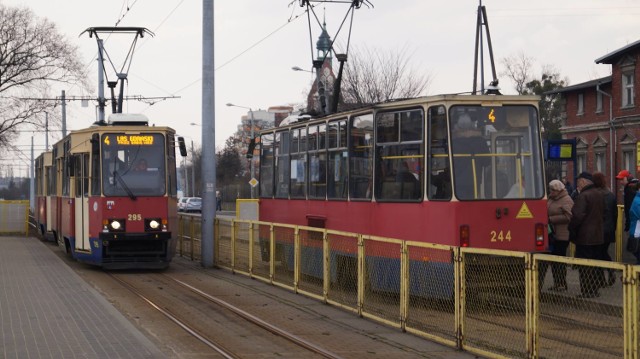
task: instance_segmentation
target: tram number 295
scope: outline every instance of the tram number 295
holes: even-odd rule
[[[505,231],[501,230],[499,231],[493,230],[489,233],[491,233],[491,242],[510,242],[511,240],[511,234],[510,230]]]

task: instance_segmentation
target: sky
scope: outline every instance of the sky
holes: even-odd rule
[[[39,17],[45,17],[57,25],[59,31],[75,46],[86,67],[90,93],[77,86],[64,88],[67,96],[97,96],[97,45],[95,39],[81,33],[91,26],[128,26],[145,27],[155,33],[138,41],[129,72],[125,95],[150,97],[177,96],[152,104],[136,101],[125,102],[124,112],[145,114],[152,124],[170,126],[199,148],[202,141],[202,0],[117,0],[99,1],[77,0],[0,0],[4,6],[27,6]],[[312,82],[312,73],[292,71],[293,65],[310,70],[316,42],[321,30],[312,17],[311,37],[314,48],[310,46],[309,23],[299,0],[214,0],[215,148],[222,148],[226,139],[234,133],[242,115],[247,114],[247,109],[224,105],[230,103],[256,110],[275,106],[303,104]],[[640,3],[633,0],[539,0],[535,1],[483,0],[487,13],[497,71],[502,72],[500,59],[522,53],[534,59],[534,75],[539,77],[542,65],[551,65],[573,85],[611,74],[609,65],[595,65],[594,59],[640,39]],[[349,46],[387,52],[405,49],[411,54],[410,65],[416,72],[430,76],[431,80],[426,95],[472,91],[477,1],[471,0],[368,0],[373,7],[364,5],[355,11]],[[349,20],[335,36],[348,10],[348,4],[328,3],[314,4],[318,17],[326,19],[327,29],[340,51],[344,52],[348,38]],[[79,100],[67,104],[67,129],[72,130],[87,127],[96,120],[96,101],[83,108]],[[119,70],[133,38],[120,34],[106,38],[105,49]],[[19,141],[21,149],[28,154],[32,133],[23,133]],[[514,94],[513,85],[505,78],[500,78],[500,85],[504,94]],[[35,133],[36,156],[44,149],[45,139],[41,133]],[[50,145],[61,138],[60,132],[51,132],[49,139]],[[490,70],[487,66],[485,78],[490,80]],[[114,71],[110,68],[107,76],[114,77]],[[213,134],[204,134],[208,141]]]

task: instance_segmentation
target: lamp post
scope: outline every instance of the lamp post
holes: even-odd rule
[[[231,107],[237,107],[241,108],[248,109],[250,114],[250,137],[253,141],[254,135],[254,115],[252,109],[249,107],[241,106],[230,103],[227,103],[226,106]],[[254,165],[253,154],[252,152],[250,159],[249,157],[250,163],[250,173],[251,181],[253,181],[254,177]],[[253,187],[252,185],[250,191],[252,200],[254,198],[254,194]],[[248,152],[247,155],[249,155]]]
[[[304,69],[297,66],[293,66],[291,69],[294,71],[301,71],[306,72],[313,73],[313,71],[307,70]]]

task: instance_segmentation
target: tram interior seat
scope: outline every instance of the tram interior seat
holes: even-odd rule
[[[387,182],[383,182],[381,192],[381,198],[389,200],[398,199],[416,199],[416,195],[417,187],[416,183],[412,182],[400,182],[391,181]]]

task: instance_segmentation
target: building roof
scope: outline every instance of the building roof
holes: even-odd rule
[[[561,93],[572,92],[585,89],[593,88],[597,86],[598,84],[602,85],[611,83],[612,79],[612,76],[608,76],[574,85],[565,87],[563,88],[550,91],[543,93],[545,95],[559,94]]]
[[[628,45],[618,49],[599,58],[594,61],[598,64],[612,64],[619,58],[627,53],[640,48],[640,39]]]

